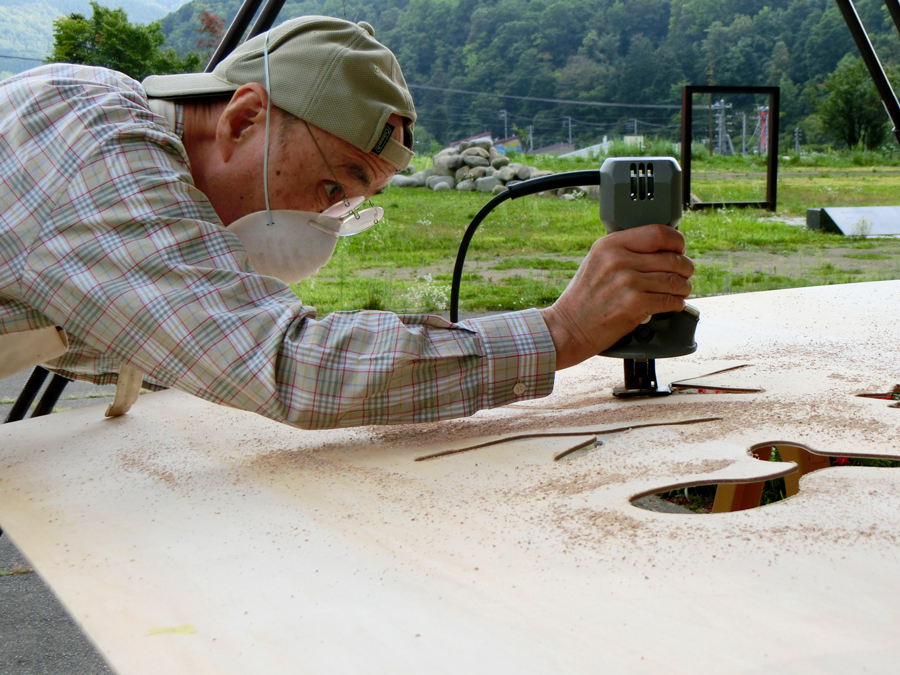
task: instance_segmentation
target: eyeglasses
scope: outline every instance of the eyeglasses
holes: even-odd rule
[[[330,174],[341,191],[341,201],[324,210],[321,214],[343,220],[343,224],[339,231],[339,236],[349,236],[363,231],[375,225],[381,218],[383,211],[380,207],[369,208],[362,211],[357,210],[367,200],[363,197],[348,198],[344,189],[323,152],[309,126],[305,120],[301,120],[304,124]]]
[[[320,146],[315,136],[312,132],[306,120],[301,120],[304,124],[309,135],[312,139],[322,159],[332,176],[335,182],[341,190],[341,200],[344,206],[348,207],[350,206],[350,202],[342,185],[338,179]]]

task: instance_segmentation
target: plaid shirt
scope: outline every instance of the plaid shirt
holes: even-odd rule
[[[141,370],[151,382],[301,427],[318,428],[431,421],[469,415],[480,409],[546,395],[552,390],[556,351],[539,313],[531,310],[453,324],[433,315],[398,316],[387,312],[336,312],[319,321],[282,281],[255,274],[238,239],[224,228],[206,197],[194,187],[182,134],[180,106],[174,134],[150,111],[141,84],[117,72],[83,66],[49,65],[9,78],[0,84],[0,334],[58,325],[69,333],[69,352],[49,365],[63,375],[102,384],[113,382],[123,361]]]

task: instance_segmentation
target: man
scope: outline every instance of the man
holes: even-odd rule
[[[111,415],[126,411],[140,383],[177,388],[207,400],[251,411],[304,428],[432,421],[546,395],[552,390],[554,371],[579,363],[611,345],[652,313],[682,310],[693,270],[679,232],[655,225],[608,236],[596,242],[566,291],[553,306],[453,324],[433,316],[400,317],[386,312],[334,313],[318,321],[281,280],[260,274],[306,274],[329,256],[350,207],[375,194],[411,157],[415,110],[397,61],[373,36],[371,27],[319,16],[292,20],[242,45],[210,74],[150,77],[142,85],[112,70],[54,64],[8,79],[0,87],[0,348],[8,365],[44,362],[55,372],[101,384],[117,381],[132,393],[115,403]]]

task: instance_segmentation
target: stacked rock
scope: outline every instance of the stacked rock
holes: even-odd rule
[[[488,137],[460,143],[456,146],[442,150],[432,157],[433,167],[410,175],[396,174],[391,181],[393,187],[427,187],[436,191],[455,189],[459,191],[477,191],[496,194],[507,189],[507,186],[529,179],[553,174],[552,171],[539,170],[533,167],[517,163],[511,163],[508,158],[498,152]],[[557,196],[555,190],[552,196]]]

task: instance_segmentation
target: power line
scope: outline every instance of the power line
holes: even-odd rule
[[[21,60],[32,61],[43,63],[46,60],[42,58],[38,58],[19,56],[14,56],[10,55],[0,54],[0,58],[4,58]]]
[[[412,84],[406,85],[411,89],[419,89],[473,95],[481,95],[499,98],[504,98],[520,100],[554,103],[602,107],[635,108],[660,109],[680,109],[681,105],[645,104],[632,104],[605,102],[582,101],[572,100],[531,97],[515,95],[499,94],[458,89],[454,89]]]

